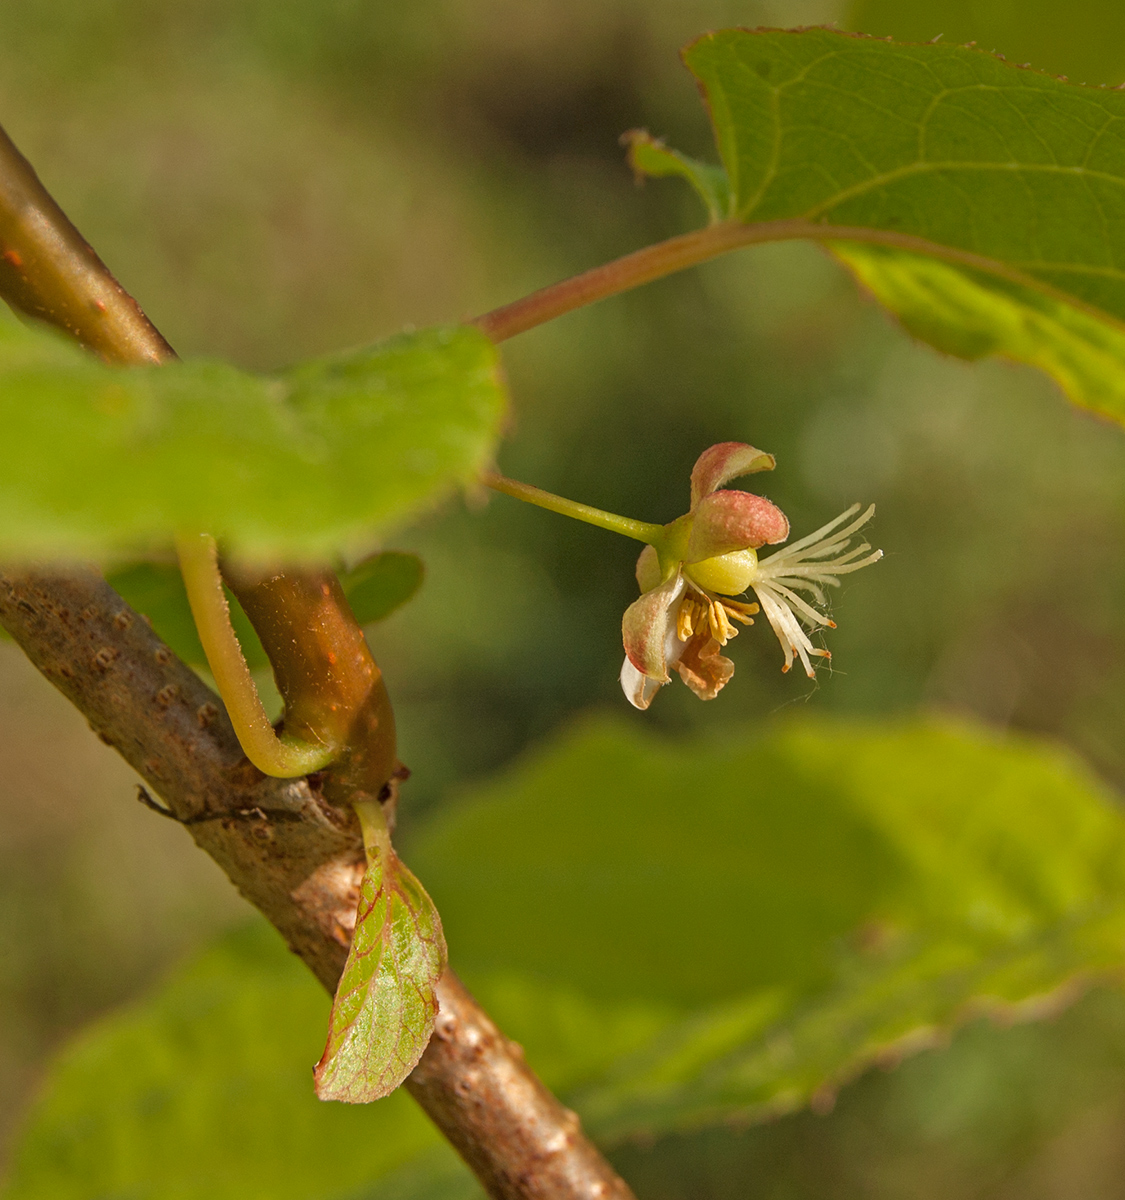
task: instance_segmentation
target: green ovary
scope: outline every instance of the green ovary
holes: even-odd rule
[[[751,548],[728,553],[685,566],[684,574],[703,589],[722,595],[738,595],[747,590],[756,574],[758,561],[756,552]]]

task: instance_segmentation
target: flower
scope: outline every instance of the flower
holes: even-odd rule
[[[626,656],[620,678],[625,695],[636,708],[646,709],[673,669],[702,700],[713,699],[734,673],[734,664],[718,651],[739,632],[734,623],[753,625],[752,615],[762,610],[783,648],[787,672],[797,656],[810,679],[815,675],[811,657],[831,657],[827,650],[814,646],[802,625],[835,628],[834,623],[797,592],[824,607],[826,586],[839,586],[839,577],[875,562],[883,555],[864,541],[852,548],[853,535],[874,515],[873,504],[857,517],[858,503],[809,536],[759,560],[758,549],[787,541],[789,521],[771,501],[747,492],[722,489],[722,485],[738,476],[775,468],[775,458],[746,444],[730,442],[712,446],[699,457],[692,471],[690,512],[663,528],[662,535],[642,551],[635,571],[643,595],[627,609],[622,624]],[[732,599],[752,589],[760,603]]]

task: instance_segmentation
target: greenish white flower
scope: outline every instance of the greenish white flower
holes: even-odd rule
[[[701,699],[713,699],[734,673],[734,663],[718,652],[738,631],[734,623],[749,624],[760,607],[782,646],[786,672],[797,657],[810,677],[814,677],[813,657],[831,657],[828,651],[813,644],[805,628],[836,627],[816,605],[826,606],[826,587],[839,585],[841,576],[876,562],[883,554],[864,541],[853,546],[856,533],[874,514],[873,504],[857,517],[858,504],[808,536],[760,559],[757,552],[763,545],[784,543],[790,526],[783,513],[766,498],[742,491],[721,490],[724,483],[741,475],[774,468],[775,458],[743,443],[722,443],[706,450],[693,467],[690,512],[663,528],[663,535],[641,551],[636,574],[643,595],[626,610],[622,631],[626,656],[621,673],[622,690],[635,707],[646,709],[673,669]],[[757,604],[734,598],[750,591],[757,597]]]

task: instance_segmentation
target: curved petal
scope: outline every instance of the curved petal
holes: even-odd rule
[[[624,647],[629,660],[641,674],[660,683],[668,683],[669,634],[676,641],[675,617],[679,602],[686,585],[679,571],[667,581],[643,595],[625,611],[622,628]]]
[[[701,454],[694,465],[691,477],[691,507],[693,511],[701,500],[731,480],[740,476],[765,470],[772,470],[776,464],[775,457],[747,444],[735,442],[727,442],[711,446]]]
[[[620,674],[620,680],[625,696],[634,707],[641,710],[646,710],[663,684],[657,680],[647,677],[635,668],[630,660],[626,655]]]
[[[737,550],[784,542],[789,537],[789,522],[780,509],[764,498],[747,492],[729,490],[715,492],[704,497],[695,509],[688,543],[686,563],[698,562]]]
[[[674,666],[684,683],[702,700],[713,700],[733,675],[734,663],[720,653],[720,644],[707,633],[693,637]]]

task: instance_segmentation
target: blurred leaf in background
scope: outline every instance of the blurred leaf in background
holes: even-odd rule
[[[1118,972],[1125,933],[1125,820],[1087,773],[1057,751],[960,727],[797,724],[765,738],[748,731],[672,745],[602,720],[576,730],[458,803],[417,840],[412,854],[441,907],[461,971],[542,1073],[603,1140],[662,1135],[830,1104],[837,1088],[874,1061],[888,1062],[939,1040],[967,1018],[985,1012],[1010,1021],[1058,1008],[1100,974]],[[368,1108],[315,1104],[305,1066],[315,1057],[328,1001],[272,931],[259,926],[225,939],[148,1001],[82,1036],[64,1055],[31,1119],[5,1200],[47,1195],[83,1200],[103,1195],[292,1197],[396,1194],[411,1175],[418,1187],[449,1170],[436,1134],[401,1092]],[[465,1185],[450,1171],[448,1193],[456,1196]],[[686,1176],[675,1196],[699,1195]]]
[[[1032,67],[1082,83],[1115,85],[1125,79],[1125,10],[1113,0],[1075,0],[1065,6],[1045,0],[926,0],[853,0],[844,18],[847,27],[881,37],[890,35],[899,40],[927,42],[939,37],[942,41],[962,44],[973,41],[984,50],[1000,52],[1014,63],[1029,63]]]
[[[32,1154],[36,1178],[12,1183],[12,1193],[58,1198],[100,1195],[300,1198],[339,1195],[441,1144],[440,1136],[405,1092],[373,1107],[320,1103],[312,1091],[312,1067],[322,1050],[330,999],[267,926],[255,925],[218,942],[145,1005],[117,1015],[76,1043],[43,1112],[45,1122]],[[98,1079],[102,1101],[92,1105],[88,1088]],[[107,1135],[117,1148],[105,1155]]]
[[[159,635],[177,656],[193,666],[205,668],[206,659],[200,643],[179,568],[169,563],[139,562],[118,567],[107,574],[107,581],[134,609],[149,618]],[[385,550],[362,560],[349,570],[341,572],[340,579],[357,620],[364,625],[383,620],[414,596],[424,580],[424,565],[417,555]],[[270,665],[258,637],[233,594],[226,592],[232,622],[250,669],[263,670]]]
[[[197,668],[206,668],[206,658],[199,639],[179,567],[170,563],[139,562],[122,566],[107,573],[107,582],[138,612],[148,618],[159,635],[178,657]],[[232,593],[225,591],[233,625],[248,664],[253,671],[269,667],[268,659],[252,626]]]
[[[424,578],[424,564],[417,555],[393,551],[384,551],[363,560],[349,570],[340,573],[340,580],[353,612],[361,626],[383,620],[413,597],[422,585]]]

